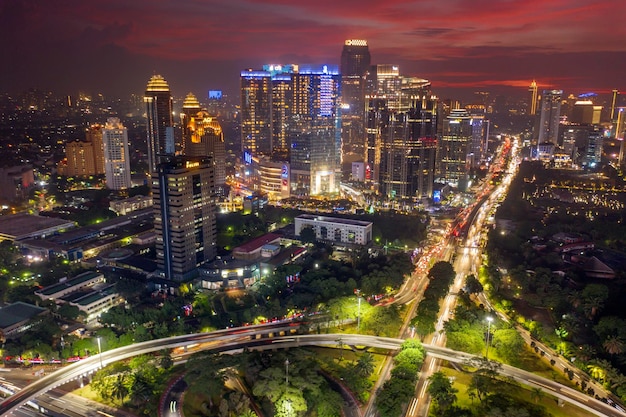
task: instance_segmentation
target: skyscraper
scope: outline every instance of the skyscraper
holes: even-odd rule
[[[272,151],[272,97],[271,74],[266,71],[259,71],[247,70],[241,72],[240,84],[241,88],[241,135],[242,151],[248,151],[256,155],[271,155]]]
[[[344,158],[360,160],[365,159],[365,94],[366,74],[370,69],[370,54],[366,40],[346,40],[341,55],[341,108],[342,130],[341,136]]]
[[[468,156],[472,140],[472,119],[468,112],[464,109],[453,109],[450,113],[443,121],[443,128],[438,148],[438,176],[441,181],[449,184],[462,190],[465,190],[468,184],[469,165]]]
[[[366,174],[383,196],[388,200],[399,199],[410,199],[415,200],[432,196],[434,178],[437,137],[438,99],[430,93],[430,83],[426,80],[415,78],[401,78],[397,91],[390,90],[391,95],[383,94],[369,97],[367,134],[368,140]],[[390,97],[395,107],[389,105]]]
[[[534,116],[536,115],[538,98],[538,88],[537,84],[535,80],[533,80],[530,85],[529,90],[530,94],[529,113],[529,115]]]
[[[544,90],[542,94],[540,106],[540,115],[537,138],[538,144],[549,142],[553,144],[557,144],[560,119],[561,102],[563,91],[561,90]]]
[[[191,121],[201,110],[201,106],[194,93],[188,93],[183,102],[182,110],[180,114],[181,121],[182,135],[181,153],[184,155],[189,155],[186,151],[187,147],[191,142],[191,138],[194,133],[193,131],[194,125]]]
[[[104,154],[106,184],[108,188],[116,190],[131,188],[130,161],[127,129],[122,124],[118,118],[109,118],[102,131],[102,138]]]
[[[169,86],[165,79],[159,75],[153,75],[149,81],[145,92],[144,101],[146,104],[147,126],[148,164],[150,173],[154,172],[162,157],[168,155],[174,155],[175,151],[175,142],[173,124],[173,102]]]
[[[293,74],[294,82],[294,113],[290,124],[292,179],[292,188],[308,189],[311,195],[334,193],[338,191],[341,177],[341,120],[339,116],[339,74],[337,69],[324,65],[320,67],[300,67],[298,73]],[[301,148],[307,149],[308,166],[304,172],[297,170],[296,166],[302,168],[306,166],[305,162],[297,159],[302,155]]]
[[[159,165],[152,176],[152,190],[155,214],[155,229],[157,236],[156,250],[158,267],[166,279],[177,281],[186,281],[197,276],[197,267],[214,258],[216,253],[216,207],[214,199],[214,170],[212,161],[208,158],[172,157]]]
[[[215,175],[215,191],[217,195],[224,195],[225,187],[225,164],[226,154],[223,133],[222,129],[216,117],[210,115],[205,110],[201,110],[193,115],[189,115],[184,130],[190,133],[187,135],[184,150],[186,156],[197,157],[210,157],[211,162],[214,166]]]

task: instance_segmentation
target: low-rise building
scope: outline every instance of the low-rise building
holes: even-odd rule
[[[366,245],[370,243],[372,238],[372,222],[356,220],[345,218],[331,217],[307,214],[303,214],[295,218],[295,235],[300,237],[301,231],[305,228],[312,228],[318,240],[347,244],[362,245]]]
[[[60,282],[36,291],[34,292],[43,300],[56,300],[69,294],[96,285],[96,284],[106,282],[103,274],[96,272],[89,271],[78,275],[70,280],[62,279]]]
[[[49,217],[26,214],[27,213],[19,213],[5,216],[0,216],[0,240],[20,241],[32,238],[44,238],[58,233],[64,230],[75,227],[75,222]]]
[[[48,314],[48,310],[40,307],[22,302],[16,302],[0,309],[0,341],[4,342],[5,340],[16,337],[20,334],[29,329],[40,321],[42,317]]]
[[[269,233],[254,239],[240,246],[233,249],[232,255],[235,259],[248,260],[256,260],[262,256],[262,250],[264,245],[279,245],[282,236],[274,233]]]

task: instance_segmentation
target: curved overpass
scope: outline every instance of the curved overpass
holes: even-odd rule
[[[99,369],[101,363],[105,365],[139,355],[194,344],[205,344],[202,350],[233,351],[249,347],[255,347],[259,349],[273,349],[306,346],[337,346],[339,338],[347,346],[363,346],[394,350],[398,350],[405,339],[345,334],[303,335],[289,334],[297,328],[288,324],[266,326],[254,326],[222,330],[215,332],[177,336],[134,344],[104,352],[77,363],[67,366],[32,383],[0,404],[0,413],[4,416],[25,403],[54,388]],[[581,408],[594,415],[600,416],[619,417],[625,415],[607,404],[553,381],[507,365],[503,365],[499,373],[513,378],[521,383],[540,388],[554,396]],[[452,362],[462,363],[477,356],[432,345],[423,345],[429,355]]]

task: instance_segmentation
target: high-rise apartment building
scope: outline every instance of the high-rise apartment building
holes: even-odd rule
[[[177,281],[186,281],[197,276],[197,267],[213,259],[216,253],[216,207],[214,193],[214,167],[210,158],[172,157],[160,164],[152,175],[152,190],[155,214],[155,229],[157,236],[156,250],[158,267],[166,279]]]
[[[341,76],[341,110],[342,130],[341,134],[343,159],[364,161],[365,155],[365,101],[366,75],[371,66],[371,57],[366,40],[346,40],[342,49],[340,70]]]
[[[438,176],[441,181],[464,191],[468,185],[469,172],[470,166],[468,156],[472,141],[472,133],[473,131],[471,115],[464,109],[453,109],[450,113],[443,121],[443,127],[441,136],[439,140],[438,153]]]
[[[557,144],[561,110],[561,103],[563,92],[562,90],[543,90],[543,91],[540,103],[540,115],[538,129],[536,136],[538,144],[549,142],[553,144]]]
[[[154,75],[148,82],[144,98],[146,106],[147,126],[148,164],[150,173],[154,172],[161,158],[175,154],[175,141],[173,123],[173,102],[169,86],[165,79],[159,75]]]
[[[120,190],[132,187],[131,180],[130,159],[127,129],[122,124],[118,118],[109,118],[102,131],[102,137],[104,156],[106,184],[108,188],[115,190]]]
[[[80,141],[68,142],[65,147],[66,155],[65,164],[60,171],[63,175],[70,176],[85,176],[100,175],[105,173],[103,144],[102,137],[102,125],[98,124],[94,124],[89,126],[86,131],[86,141]]]
[[[241,126],[241,135],[242,151],[248,151],[256,155],[271,155],[273,147],[272,142],[272,96],[271,73],[267,71],[259,71],[247,70],[241,72],[240,78],[241,94],[241,112],[240,116]]]
[[[202,109],[198,100],[192,92],[188,93],[183,102],[182,110],[180,114],[182,135],[181,154],[187,155],[186,148],[191,141],[191,136],[194,134],[193,129],[194,125],[191,123],[191,119],[195,117]]]
[[[104,174],[105,172],[104,146],[102,138],[102,130],[103,126],[100,124],[91,124],[86,130],[86,141],[92,144],[93,148],[95,175]]]

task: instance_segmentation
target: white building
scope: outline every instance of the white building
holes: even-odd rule
[[[118,118],[109,118],[103,130],[103,138],[106,184],[108,188],[116,190],[131,188],[131,183],[130,160],[127,129],[122,124]]]
[[[318,215],[303,214],[295,218],[295,235],[300,236],[302,229],[309,227],[315,231],[316,238],[320,240],[341,243],[361,245],[367,245],[372,239],[372,223],[370,222],[340,218],[322,216]]]

